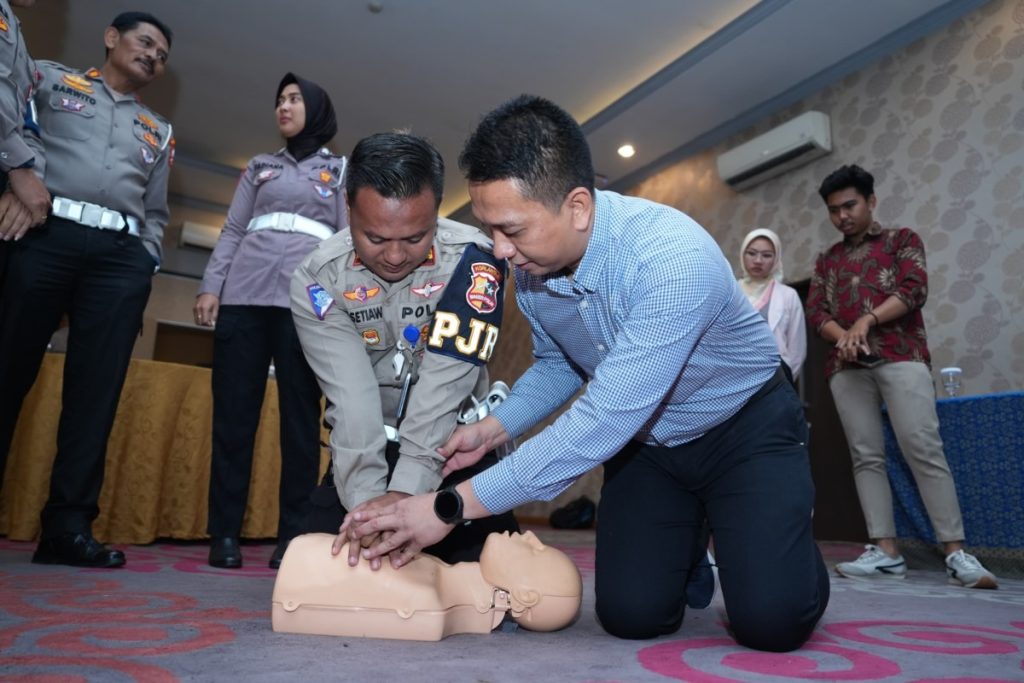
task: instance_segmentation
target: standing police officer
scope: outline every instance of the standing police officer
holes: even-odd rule
[[[506,267],[490,253],[492,241],[476,229],[437,216],[443,192],[444,165],[441,156],[426,140],[404,133],[375,134],[358,142],[350,157],[346,183],[350,227],[325,240],[296,270],[291,282],[291,306],[302,347],[326,397],[334,483],[342,506],[349,510],[381,506],[407,496],[434,490],[441,481],[442,458],[435,451],[454,430],[462,403],[470,396],[487,394],[488,378],[485,366],[495,348],[501,319]],[[446,546],[427,550],[450,562],[478,559],[483,540],[490,531],[519,530],[511,513],[462,528]],[[360,543],[351,543],[350,562],[355,564]]]
[[[28,7],[34,4],[34,0],[0,0],[0,193],[0,224],[8,227],[0,229],[0,240],[7,241],[19,239],[31,227],[44,221],[49,210],[50,198],[45,186],[32,170],[35,160],[35,154],[25,141],[23,130],[27,103],[32,91],[34,67],[25,45],[19,22],[10,6]],[[8,249],[0,247],[0,284],[3,276]],[[0,480],[3,474],[2,461],[0,461]]]
[[[41,227],[29,231],[13,247],[0,303],[0,451],[6,455],[24,396],[34,382],[49,338],[65,313],[70,321],[61,413],[49,497],[41,516],[42,536],[32,562],[97,567],[118,567],[125,563],[124,553],[101,546],[90,533],[103,479],[106,447],[133,345],[161,255],[161,239],[168,217],[166,194],[174,143],[170,124],[139,102],[135,93],[164,72],[172,37],[169,28],[148,13],[131,12],[119,14],[103,34],[107,57],[101,69],[81,72],[53,62],[37,62],[38,80],[34,98],[40,133],[27,135],[35,154],[35,169],[52,195],[52,214]]]

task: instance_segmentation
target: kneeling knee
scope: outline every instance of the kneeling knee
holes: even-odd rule
[[[645,608],[636,604],[616,605],[599,600],[595,609],[600,624],[609,634],[619,638],[636,640],[653,638],[675,632],[682,624],[682,611],[678,610],[674,612],[661,605]]]

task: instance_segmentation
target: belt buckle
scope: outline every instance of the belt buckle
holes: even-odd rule
[[[80,223],[89,227],[102,227],[101,223],[103,208],[97,205],[85,202],[81,202],[81,216],[79,220]]]

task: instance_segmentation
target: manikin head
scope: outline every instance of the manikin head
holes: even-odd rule
[[[537,631],[554,631],[570,625],[578,615],[582,597],[582,582],[578,569],[569,557],[559,550],[544,545],[532,531],[521,533],[492,533],[486,540],[480,559],[481,573],[486,581],[509,594],[510,612],[517,623],[527,629]]]

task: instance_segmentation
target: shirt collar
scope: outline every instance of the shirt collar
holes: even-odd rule
[[[880,224],[876,221],[873,221],[864,235],[864,239],[877,239],[881,234],[883,230]],[[848,246],[852,246],[851,238],[845,236],[843,242]]]

